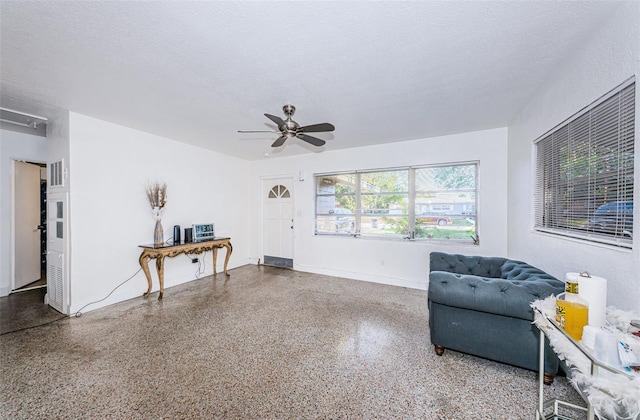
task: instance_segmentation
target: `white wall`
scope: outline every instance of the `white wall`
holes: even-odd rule
[[[51,163],[60,161],[64,161],[64,169],[68,168],[69,162],[69,112],[62,110],[47,122],[47,163]],[[57,192],[69,192],[69,183],[65,178],[63,187],[57,187],[53,190]]]
[[[294,212],[295,216],[294,251],[294,268],[298,270],[425,289],[427,285],[429,253],[434,250],[457,253],[484,255],[506,256],[507,175],[507,129],[497,129],[390,144],[319,153],[310,153],[291,157],[275,158],[251,163],[251,172],[250,207],[254,210],[251,216],[252,257],[254,262],[262,256],[261,211],[261,179],[291,174],[294,178]],[[480,246],[384,239],[314,236],[314,187],[313,174],[339,171],[358,170],[452,162],[480,160],[479,187],[479,221]],[[299,171],[304,171],[305,181],[298,181]],[[287,147],[301,147],[296,144]]]
[[[16,159],[40,163],[45,163],[47,155],[46,141],[45,137],[30,135],[12,131],[0,129],[0,296],[7,296],[11,290],[11,236],[11,210],[12,206],[11,199],[12,160]]]
[[[71,314],[86,304],[103,298],[117,286],[136,272],[139,268],[138,260],[141,250],[137,245],[152,243],[155,223],[144,191],[148,181],[159,180],[168,184],[168,199],[162,221],[166,240],[172,236],[173,225],[178,224],[184,229],[195,222],[214,222],[217,236],[230,236],[234,250],[228,268],[247,264],[249,254],[249,239],[247,223],[249,216],[247,194],[249,163],[207,150],[70,112],[70,164],[71,269]],[[165,258],[165,288],[195,279],[197,265],[181,255],[174,258]],[[140,272],[105,301],[90,306],[86,311],[130,298],[141,298],[147,287],[144,272]],[[149,265],[153,276],[153,292],[159,288],[153,262]],[[212,274],[211,251],[206,254],[207,270],[203,275]],[[218,266],[222,268],[225,250],[218,252]],[[171,292],[165,289],[165,299],[170,297]],[[151,299],[158,299],[156,293],[151,295]]]
[[[632,252],[604,246],[586,244],[581,242],[532,232],[532,142],[549,130],[631,76],[640,74],[640,2],[628,2],[623,8],[600,28],[592,32],[579,49],[569,54],[563,65],[558,67],[545,85],[540,87],[527,106],[509,127],[509,163],[508,174],[509,182],[508,253],[510,257],[525,260],[560,278],[564,278],[566,272],[585,271],[608,279],[608,304],[629,310],[640,310],[640,236],[636,235]],[[636,157],[636,202],[639,202],[640,166]],[[635,232],[640,232],[640,206],[636,205],[634,210]],[[638,139],[640,131],[636,123],[636,156],[640,151]],[[640,102],[636,96],[636,122],[640,121],[638,110]],[[637,96],[640,90],[636,87]]]

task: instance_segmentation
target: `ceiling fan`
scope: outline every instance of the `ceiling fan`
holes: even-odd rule
[[[293,105],[285,105],[282,110],[286,116],[285,120],[279,117],[265,113],[264,115],[277,125],[279,131],[245,130],[239,130],[238,133],[277,133],[281,136],[270,146],[275,148],[283,145],[288,138],[292,137],[296,137],[315,146],[321,146],[325,144],[324,140],[311,136],[305,133],[326,132],[334,131],[335,127],[329,123],[322,123],[305,126],[301,126],[292,119],[296,109]]]

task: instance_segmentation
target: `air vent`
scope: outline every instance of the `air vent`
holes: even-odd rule
[[[64,309],[63,288],[63,254],[55,252],[50,252],[48,258],[48,271],[47,275],[48,279],[48,285],[49,305],[61,313],[65,313]]]
[[[49,164],[49,169],[50,173],[49,180],[49,187],[64,187],[64,181],[63,160],[55,162]]]

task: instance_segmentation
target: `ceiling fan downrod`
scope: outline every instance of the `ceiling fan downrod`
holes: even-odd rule
[[[285,130],[281,130],[281,132],[285,133],[290,137],[296,136],[298,132],[299,126],[292,118],[295,112],[295,106],[291,105],[283,105],[283,111],[286,116],[286,120],[284,121],[285,125]]]

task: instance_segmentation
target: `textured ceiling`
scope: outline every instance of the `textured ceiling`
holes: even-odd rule
[[[73,2],[0,1],[0,106],[49,117],[61,108],[246,159],[263,159],[265,152],[280,156],[317,151],[298,140],[289,140],[280,151],[269,148],[277,134],[237,134],[238,129],[268,129],[265,112],[283,117],[282,106],[290,102],[298,108],[294,119],[302,125],[329,122],[337,126],[334,133],[317,135],[327,140],[326,150],[392,142],[506,126],[561,62],[571,59],[572,50],[591,37],[596,27],[620,5],[612,2],[549,1],[505,2],[482,1],[410,2],[129,2],[111,1]]]

